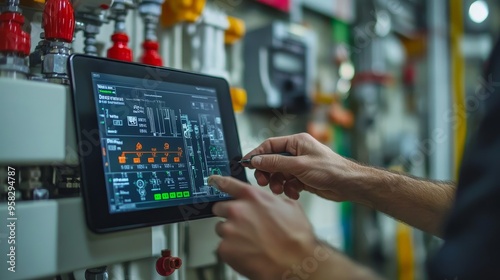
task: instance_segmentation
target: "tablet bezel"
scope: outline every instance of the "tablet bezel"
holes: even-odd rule
[[[86,219],[89,229],[96,233],[102,233],[165,224],[212,217],[212,206],[217,202],[209,202],[203,198],[194,198],[191,204],[169,207],[111,214],[109,210],[107,187],[105,185],[101,139],[89,139],[89,135],[99,135],[98,118],[92,78],[92,72],[144,79],[145,85],[152,84],[156,81],[161,81],[216,89],[227,150],[230,161],[231,176],[243,181],[247,181],[244,169],[238,162],[242,157],[242,155],[228,83],[222,78],[192,73],[161,67],[156,67],[139,64],[82,55],[72,55],[68,62],[73,98],[73,103],[80,161],[81,179],[81,188],[84,204]],[[90,142],[92,149],[88,148]]]

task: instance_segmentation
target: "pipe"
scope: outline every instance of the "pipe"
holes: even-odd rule
[[[432,144],[431,152],[429,155],[429,162],[430,178],[436,180],[450,180],[452,173],[452,152],[451,147],[452,143],[450,125],[445,119],[443,112],[447,111],[451,108],[449,80],[450,67],[448,59],[447,19],[447,1],[443,1],[427,0],[427,10],[429,26],[429,51],[428,78],[429,84],[428,97],[429,123],[428,138]]]
[[[179,256],[179,246],[178,225],[179,224],[175,223],[168,226],[169,231],[168,240],[170,251],[173,256]],[[179,280],[179,275],[178,273],[174,273],[171,277],[172,280]]]
[[[455,179],[457,179],[463,155],[464,148],[466,140],[467,128],[467,115],[465,101],[465,63],[461,48],[460,48],[464,32],[463,5],[462,0],[452,0],[450,3],[450,21],[451,55],[451,82],[453,106],[453,111],[455,123],[453,128],[454,138],[454,159],[453,170]]]

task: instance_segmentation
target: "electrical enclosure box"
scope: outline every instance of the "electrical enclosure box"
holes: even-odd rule
[[[299,25],[276,21],[270,25],[248,32],[244,41],[244,57],[245,67],[244,80],[248,95],[248,109],[285,109],[296,112],[304,111],[310,108],[311,102],[311,80],[313,68],[311,40],[311,31]]]

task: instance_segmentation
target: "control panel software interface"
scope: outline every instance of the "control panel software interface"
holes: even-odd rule
[[[215,89],[158,81],[149,81],[145,83],[142,79],[97,73],[92,73],[92,77],[98,118],[103,160],[110,213],[116,213],[166,207],[192,203],[193,199],[202,198],[206,201],[215,201],[228,196],[207,184],[208,177],[215,174],[227,176],[231,174],[217,96]]]

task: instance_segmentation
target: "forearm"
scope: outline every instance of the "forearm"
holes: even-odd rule
[[[329,260],[319,265],[317,270],[310,275],[309,280],[325,280],[329,279],[348,280],[380,280],[381,278],[368,268],[360,265],[347,258],[345,255],[336,253],[338,254],[331,256]],[[304,278],[281,278],[284,279],[306,279]]]
[[[436,182],[416,179],[408,176],[384,170],[363,166],[359,166],[359,173],[356,171],[356,178],[350,182],[355,185],[349,187],[353,191],[351,200],[375,209],[422,230],[435,235],[440,236],[443,222],[447,215],[453,202],[456,188],[454,184],[445,182]]]
[[[377,280],[382,279],[370,269],[356,263],[341,252],[327,244],[323,242],[319,241],[315,247],[314,251],[309,251],[308,254],[300,254],[307,257],[302,258],[299,262],[292,265],[288,265],[289,269],[284,274],[277,277],[273,277],[273,279],[299,279],[322,280],[330,279],[347,280]]]
[[[348,258],[344,254],[333,251],[333,254],[329,261],[324,265],[322,271],[321,269],[319,275],[315,275],[312,279],[317,280],[336,279],[341,280],[382,280],[379,276],[369,268],[361,265]]]

